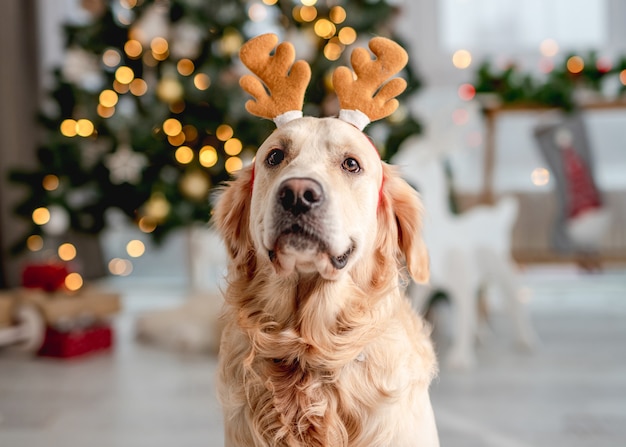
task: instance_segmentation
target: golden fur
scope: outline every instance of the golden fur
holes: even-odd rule
[[[369,447],[438,446],[438,441],[427,389],[436,371],[436,362],[427,329],[400,291],[401,268],[405,265],[412,277],[421,282],[428,280],[428,257],[420,235],[420,203],[417,195],[393,168],[382,162],[365,136],[353,127],[334,118],[301,118],[275,131],[259,149],[254,165],[243,169],[223,190],[214,211],[213,221],[224,239],[231,258],[225,295],[225,328],[221,341],[218,390],[224,413],[226,446],[298,446]],[[326,193],[327,209],[321,222],[328,248],[298,252],[296,248],[272,240],[274,221],[271,210],[279,181],[294,176],[316,178]],[[345,250],[349,239],[355,247],[345,268],[335,268],[327,259]],[[268,152],[277,147],[285,149],[285,160],[277,167],[267,168]],[[346,156],[357,159],[362,169],[354,176],[339,167]],[[278,246],[275,258],[267,252]]]

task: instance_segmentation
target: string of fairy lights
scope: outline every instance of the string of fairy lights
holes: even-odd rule
[[[196,66],[190,57],[182,57],[172,61],[171,43],[165,35],[153,37],[148,41],[132,23],[132,9],[142,4],[142,0],[117,0],[120,7],[116,20],[128,27],[128,38],[121,48],[107,47],[99,57],[104,69],[114,74],[112,83],[98,93],[95,113],[104,121],[115,117],[125,95],[131,95],[138,98],[151,93],[167,105],[173,114],[180,114],[185,110],[184,89],[177,75],[191,79],[193,86],[199,91],[208,90],[212,83],[211,77]],[[224,167],[229,174],[242,168],[246,159],[245,154],[253,153],[254,149],[245,147],[229,124],[223,123],[215,129],[213,142],[203,142],[198,128],[173,117],[155,124],[153,131],[155,135],[162,134],[173,148],[173,157],[180,166],[195,164],[207,169],[214,167],[220,160],[220,153],[225,154]],[[300,0],[294,2],[291,12],[293,19],[314,35],[326,41],[323,47],[323,56],[331,61],[339,59],[346,47],[357,40],[357,30],[344,24],[347,17],[347,10],[339,5],[318,7],[317,0]],[[35,208],[32,213],[32,221],[43,230],[42,235],[34,234],[26,238],[27,249],[33,252],[48,251],[64,262],[70,263],[79,257],[77,246],[61,239],[69,226],[69,218],[61,207],[52,205]],[[171,205],[163,193],[155,191],[138,211],[137,228],[143,233],[152,233],[169,214]],[[82,109],[82,116],[75,116],[62,120],[58,130],[64,138],[97,139],[99,134],[98,124]],[[143,154],[119,148],[109,156],[112,182],[129,181],[132,173],[120,172],[117,179],[113,171],[116,165],[122,170],[134,169],[138,172],[148,163]],[[133,272],[133,259],[143,256],[147,247],[140,239],[130,239],[125,246],[125,256],[114,257],[106,264],[111,275],[128,276]],[[204,198],[211,187],[210,178],[197,169],[192,169],[180,179],[181,190],[191,197]],[[238,29],[226,29],[216,50],[226,54],[236,54],[244,40]],[[247,11],[250,22],[262,22],[270,16],[270,8],[277,6],[277,0],[251,1]],[[172,63],[176,72],[166,73],[155,83],[146,78],[154,67],[165,61]],[[65,279],[65,287],[70,292],[79,291],[85,284],[80,272],[70,272]],[[51,193],[60,188],[61,180],[56,174],[46,174],[42,182],[43,189]],[[124,61],[141,62],[145,69],[142,77]],[[56,245],[54,249],[45,246],[44,236],[50,236]]]

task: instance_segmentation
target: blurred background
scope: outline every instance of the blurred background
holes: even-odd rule
[[[10,446],[99,446],[222,445],[221,419],[213,385],[219,329],[220,288],[225,268],[225,252],[209,226],[212,189],[253,159],[256,146],[272,131],[272,124],[247,114],[237,79],[247,71],[238,58],[239,47],[252,36],[271,31],[295,45],[297,57],[309,61],[314,74],[305,99],[304,114],[331,117],[339,111],[330,78],[335,66],[349,63],[350,52],[377,34],[395,39],[409,51],[410,63],[401,75],[409,82],[397,113],[366,128],[385,159],[400,166],[408,181],[420,191],[426,206],[425,231],[433,269],[431,288],[407,288],[416,308],[431,321],[442,373],[432,386],[432,399],[443,446],[617,446],[626,436],[626,4],[619,0],[536,0],[523,2],[484,0],[4,0],[0,28],[0,444]]]

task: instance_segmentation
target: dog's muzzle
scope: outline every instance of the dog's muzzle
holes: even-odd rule
[[[328,231],[324,223],[326,215],[326,197],[323,186],[316,180],[306,177],[294,177],[282,181],[277,190],[274,201],[274,210],[276,229],[274,247],[268,251],[269,258],[273,262],[277,261],[279,254],[290,252],[303,254],[308,253],[316,258],[320,253],[325,253],[327,261],[335,270],[341,270],[346,266],[354,248],[352,243],[348,250],[340,255],[333,255],[329,246]]]

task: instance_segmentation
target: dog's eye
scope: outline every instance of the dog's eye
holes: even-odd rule
[[[285,156],[284,151],[283,151],[279,149],[274,149],[269,152],[269,153],[266,159],[266,161],[267,165],[272,166],[276,166],[282,162]]]
[[[342,168],[347,171],[351,173],[355,173],[360,172],[361,168],[357,160],[353,158],[349,157],[344,160],[342,164]]]

